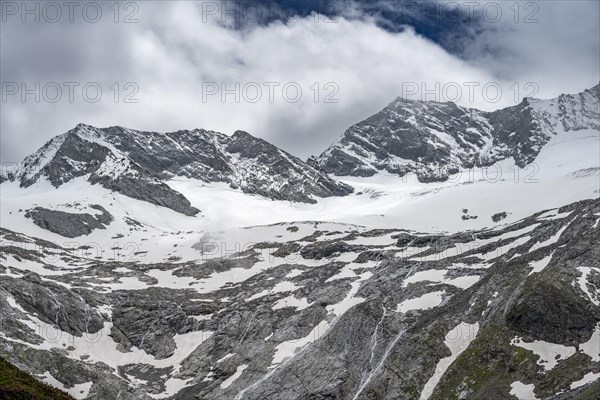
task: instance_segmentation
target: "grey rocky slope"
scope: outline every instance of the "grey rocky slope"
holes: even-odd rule
[[[296,158],[265,141],[242,131],[235,132],[231,137],[217,132],[199,130],[162,133],[137,131],[120,127],[100,128],[79,124],[76,128],[54,138],[35,153],[26,158],[17,172],[3,178],[19,181],[22,187],[27,187],[44,178],[57,187],[78,177],[86,177],[89,182],[140,200],[167,207],[187,215],[196,215],[199,211],[181,194],[164,183],[174,176],[180,176],[197,179],[204,182],[222,182],[247,193],[260,195],[271,199],[313,203],[318,197],[342,196],[352,192],[352,188],[342,183],[337,182]]]
[[[459,106],[451,102],[415,101],[398,98],[380,112],[349,128],[340,139],[319,156],[310,159],[309,163],[322,171],[340,176],[371,176],[382,170],[402,176],[410,172],[416,173],[420,181],[441,181],[460,168],[470,168],[474,166],[488,166],[500,160],[512,157],[520,168],[534,161],[541,148],[558,132],[586,129],[600,130],[600,85],[575,95],[562,95],[554,99],[544,100],[525,98],[520,104],[492,112],[487,112]]]
[[[86,257],[85,249],[68,249],[5,229],[1,231],[0,280],[0,355],[39,377],[47,372],[67,386],[91,383],[88,399],[145,399],[157,396],[175,399],[419,399],[431,391],[430,399],[517,399],[510,393],[515,382],[531,386],[539,399],[585,399],[581,393],[597,395],[599,387],[584,380],[585,376],[600,377],[600,250],[597,245],[600,216],[600,200],[588,200],[536,214],[515,223],[488,229],[450,234],[424,234],[399,229],[371,230],[349,225],[333,231],[317,222],[309,224],[313,233],[284,241],[260,243],[231,257],[180,263],[109,262]],[[281,234],[298,231],[298,224],[281,224]],[[548,351],[540,352],[533,344],[542,342]],[[461,351],[451,352],[457,342]]]

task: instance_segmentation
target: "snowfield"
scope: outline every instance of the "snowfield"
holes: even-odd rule
[[[421,183],[411,174],[401,178],[384,173],[368,178],[345,177],[340,179],[355,188],[355,193],[348,196],[324,198],[313,204],[269,200],[257,195],[249,195],[223,184],[203,182],[176,176],[167,184],[186,196],[202,213],[192,218],[168,209],[111,192],[98,185],[90,185],[83,176],[56,188],[43,179],[25,190],[15,182],[5,182],[0,185],[2,227],[73,248],[91,244],[91,258],[126,261],[157,262],[171,258],[184,261],[213,258],[243,250],[257,241],[285,242],[312,234],[316,228],[331,230],[394,228],[425,232],[453,232],[506,225],[539,211],[551,209],[580,200],[599,197],[597,155],[600,148],[600,133],[589,130],[559,134],[543,147],[535,162],[524,169],[516,167],[511,160],[505,160],[485,169],[462,170],[446,182]],[[24,211],[37,206],[69,212],[98,212],[88,207],[93,204],[99,204],[111,213],[115,219],[106,230],[96,230],[85,236],[70,240],[40,228],[24,217]],[[496,223],[490,217],[502,211],[507,217]],[[125,218],[131,218],[141,225],[132,227]],[[386,242],[385,236],[369,240]],[[563,217],[549,214],[549,218]]]

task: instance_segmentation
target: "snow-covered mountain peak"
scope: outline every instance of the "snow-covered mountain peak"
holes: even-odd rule
[[[465,108],[450,102],[419,101],[397,98],[380,112],[349,128],[340,139],[319,156],[311,158],[311,164],[324,172],[341,176],[371,176],[383,170],[400,176],[410,173],[416,173],[420,180],[426,182],[447,179],[448,175],[460,169],[475,166],[487,166],[507,158],[513,158],[518,165],[523,167],[534,161],[541,148],[557,133],[587,129],[600,129],[599,93],[600,84],[581,93],[573,95],[561,95],[554,99],[544,100],[525,97],[519,104],[493,112],[487,112],[472,108]]]
[[[92,184],[98,183],[107,188],[137,199],[168,207],[188,215],[193,215],[198,212],[184,196],[169,187],[168,181],[177,176],[198,180],[206,183],[219,182],[228,184],[235,189],[273,199],[315,203],[315,198],[346,195],[352,192],[352,187],[335,181],[293,156],[279,149],[275,146],[244,131],[236,131],[231,137],[218,132],[197,129],[164,133],[140,131],[118,126],[99,128],[81,123],[68,132],[52,139],[36,152],[25,159],[19,172],[7,178],[19,181],[22,187],[28,187],[41,180],[47,180],[52,186],[57,187],[78,177],[84,177]]]

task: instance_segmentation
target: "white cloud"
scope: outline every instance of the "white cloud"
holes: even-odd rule
[[[496,75],[501,79],[537,82],[540,89],[538,96],[549,97],[562,93],[578,92],[596,85],[600,76],[600,3],[596,1],[555,1],[505,2],[485,0],[479,2],[482,8],[485,4],[492,3],[499,9],[502,17],[496,22],[484,19],[481,31],[474,42],[470,43],[469,58],[477,65]]]
[[[16,95],[2,105],[2,161],[18,161],[53,136],[64,132],[81,122],[99,126],[122,125],[136,129],[160,131],[200,128],[217,130],[229,134],[239,128],[268,140],[301,157],[320,152],[347,128],[381,109],[406,89],[405,82],[426,82],[429,89],[436,83],[457,82],[464,92],[460,104],[490,109],[514,103],[513,95],[508,88],[513,81],[544,79],[553,82],[567,62],[559,68],[541,64],[553,58],[524,57],[538,47],[548,50],[543,44],[523,44],[523,32],[504,25],[495,29],[507,37],[506,47],[513,50],[516,59],[470,57],[468,62],[448,53],[436,44],[408,30],[401,33],[390,33],[380,28],[370,19],[338,19],[338,23],[326,23],[324,18],[306,17],[288,24],[279,22],[235,30],[213,18],[206,21],[197,2],[175,2],[167,4],[142,3],[137,24],[114,24],[111,20],[93,24],[39,24],[32,29],[28,24],[6,24],[3,28],[3,81],[58,81],[99,82],[105,94],[97,104],[86,103],[79,94],[73,104],[64,99],[56,103],[26,101],[22,103]],[[207,82],[223,83],[229,88],[254,82],[263,87],[261,100],[254,104],[241,98],[239,103],[229,94],[224,103],[218,94],[203,102],[202,89]],[[572,48],[578,65],[568,69],[569,76],[545,90],[544,94],[557,95],[556,88],[568,90],[592,79],[594,72],[583,80],[577,69],[590,70],[590,55],[580,55],[574,45],[560,42],[557,46]],[[478,87],[474,102],[468,100],[466,82],[496,82],[503,86],[503,95],[498,103],[485,102]],[[128,92],[122,85],[131,81],[139,85],[138,104],[113,103],[110,87],[113,82],[120,82],[120,101]],[[282,94],[282,85],[295,82],[304,92],[297,104],[286,101]],[[267,82],[278,82],[273,103],[269,101]],[[337,88],[336,103],[323,103],[325,95]],[[315,81],[320,85],[319,101],[315,103],[312,88]],[[502,60],[512,71],[501,71]],[[336,84],[325,91],[324,85],[330,82]],[[493,36],[482,36],[491,44]],[[519,68],[518,60],[523,58],[523,67]],[[582,35],[586,29],[574,29]]]

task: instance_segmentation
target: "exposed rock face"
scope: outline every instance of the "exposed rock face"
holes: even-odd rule
[[[197,208],[192,207],[188,199],[180,193],[172,189],[164,183],[156,179],[146,179],[134,176],[121,175],[115,178],[103,176],[92,175],[89,180],[92,183],[98,183],[107,189],[115,191],[132,198],[148,202],[160,206],[166,207],[188,216],[194,216],[200,212]]]
[[[398,229],[370,230],[349,226],[333,232],[311,221],[309,235],[299,233],[296,240],[259,243],[242,253],[203,262],[144,264],[134,262],[90,261],[55,245],[53,256],[41,248],[31,251],[17,244],[37,240],[6,230],[0,231],[3,240],[13,243],[2,247],[0,271],[0,356],[35,374],[49,373],[62,382],[73,385],[93,382],[87,399],[146,399],[157,395],[174,399],[397,399],[414,400],[430,394],[430,399],[509,399],[513,382],[531,385],[539,399],[578,399],[597,394],[598,384],[571,385],[587,376],[600,373],[600,266],[600,250],[596,245],[600,212],[600,200],[587,200],[499,227],[453,234],[426,234]],[[561,357],[526,349],[531,343],[542,343]],[[51,263],[56,254],[68,261],[68,267]],[[60,339],[42,333],[61,331]],[[275,234],[290,232],[284,223]],[[41,274],[25,271],[33,264]]]
[[[309,163],[322,171],[340,176],[372,176],[381,170],[402,176],[408,173],[416,173],[420,181],[425,182],[446,180],[449,174],[457,172],[459,168],[469,168],[475,166],[488,166],[500,160],[513,157],[518,166],[523,167],[534,161],[542,147],[558,132],[586,129],[600,129],[600,84],[577,95],[562,95],[552,100],[525,99],[518,105],[493,112],[487,112],[458,106],[450,101],[446,103],[415,101],[398,98],[380,112],[349,128],[339,140],[317,158],[311,158]]]
[[[315,197],[343,196],[352,193],[353,189],[347,185],[336,181],[317,171],[297,158],[290,155],[263,140],[256,138],[245,132],[237,130],[225,146],[225,152],[240,160],[239,165],[234,173],[236,177],[233,181],[233,185],[238,186],[246,193],[255,193],[273,199],[312,203],[316,202]],[[272,189],[275,184],[276,189]]]
[[[165,182],[174,176],[182,176],[208,182],[224,182],[247,193],[256,194],[272,199],[314,203],[318,197],[341,196],[351,193],[353,188],[335,181],[296,158],[265,141],[254,137],[246,132],[238,131],[231,137],[217,132],[200,130],[165,133],[142,132],[119,127],[97,128],[81,124],[68,133],[55,137],[38,151],[25,159],[19,174],[2,178],[19,180],[22,187],[28,187],[44,176],[55,188],[78,177],[88,176],[90,182],[133,198],[169,208],[189,216],[199,213],[182,194],[169,187]]]
[[[3,277],[0,289],[6,291],[3,293],[13,297],[17,305],[26,311],[34,314],[41,320],[49,324],[53,324],[71,335],[80,336],[85,333],[90,334],[96,333],[104,326],[104,319],[99,315],[98,311],[85,302],[79,295],[55,283],[44,282],[35,274],[19,279],[8,277]]]
[[[187,316],[190,312],[184,297],[189,294],[184,290],[178,292],[157,288],[152,288],[147,290],[138,292],[122,292],[114,295],[112,318],[115,326],[119,327],[119,333],[126,337],[125,347],[135,346],[153,355],[158,359],[163,359],[172,355],[176,348],[173,338],[175,334],[184,333],[194,329],[194,322]]]
[[[29,210],[25,214],[26,217],[32,219],[35,224],[42,228],[65,237],[73,238],[89,234],[96,229],[104,229],[113,219],[112,215],[102,207],[98,205],[90,205],[102,213],[97,215],[92,215],[88,213],[71,213],[39,207]]]

